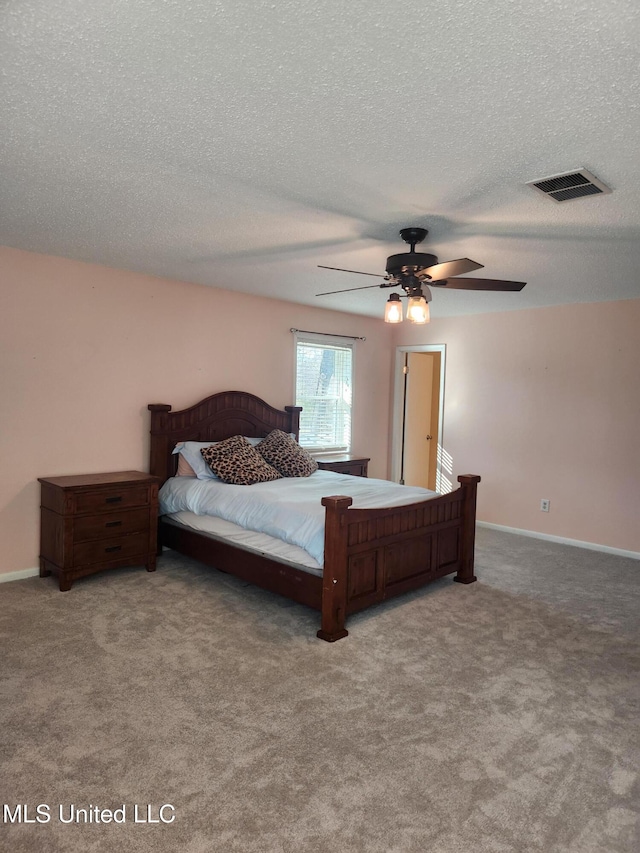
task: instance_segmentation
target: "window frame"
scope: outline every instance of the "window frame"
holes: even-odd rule
[[[350,378],[351,396],[348,440],[346,444],[332,445],[311,445],[307,444],[301,445],[315,456],[343,453],[350,454],[353,443],[353,419],[355,392],[355,382],[356,340],[350,337],[319,333],[297,331],[294,335],[294,393],[295,405],[302,405],[298,400],[297,392],[298,384],[298,345],[305,343],[350,350],[351,354],[351,373]],[[302,441],[302,426],[305,418],[304,407],[300,414],[301,432]]]

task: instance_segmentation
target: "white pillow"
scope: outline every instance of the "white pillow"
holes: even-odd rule
[[[220,442],[206,441],[203,442],[193,441],[178,442],[171,455],[180,454],[188,462],[194,471],[198,479],[219,479],[204,460],[200,452],[201,448],[207,448]],[[253,446],[259,444],[263,439],[259,437],[245,437],[248,442]]]
[[[172,455],[179,454],[187,461],[194,471],[198,479],[218,479],[209,467],[205,462],[200,452],[201,448],[208,447],[218,442],[205,442],[188,441],[184,442],[179,442],[173,450]]]

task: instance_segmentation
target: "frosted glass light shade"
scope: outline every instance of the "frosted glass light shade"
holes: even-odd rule
[[[429,322],[430,318],[429,306],[424,297],[425,296],[414,296],[409,299],[407,310],[407,319],[416,324],[425,324]]]
[[[384,321],[387,323],[397,324],[403,322],[403,312],[401,300],[398,294],[391,294],[385,305],[385,312]]]

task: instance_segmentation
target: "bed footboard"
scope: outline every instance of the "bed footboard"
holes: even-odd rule
[[[351,509],[352,499],[344,496],[325,497],[322,501],[326,512],[325,535],[325,554],[322,596],[322,624],[317,636],[331,643],[348,635],[344,622],[347,615],[389,598],[417,588],[445,575],[456,573],[455,581],[467,584],[473,582],[476,500],[477,486],[481,477],[474,475],[462,475],[458,477],[460,488],[451,493],[419,503],[387,509]]]

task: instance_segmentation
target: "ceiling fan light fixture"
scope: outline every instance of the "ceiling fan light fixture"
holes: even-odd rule
[[[411,322],[417,325],[425,324],[430,322],[430,314],[428,302],[422,294],[409,296],[407,310],[407,319]]]
[[[386,303],[384,320],[386,323],[395,324],[403,322],[403,309],[399,294],[393,292],[389,297]]]
[[[428,233],[425,228],[403,228],[399,235],[410,245],[411,251],[387,257],[386,274],[381,276],[368,272],[321,266],[322,268],[382,278],[384,283],[320,293],[316,296],[332,295],[349,291],[373,288],[402,288],[409,300],[406,317],[409,321],[420,325],[430,322],[429,304],[433,295],[424,282],[428,281],[431,286],[453,290],[520,291],[527,283],[492,279],[460,278],[461,274],[481,269],[483,265],[466,257],[440,263],[435,255],[414,252],[415,247]],[[388,299],[385,309],[385,323],[402,323],[402,311],[399,294],[394,294]]]

